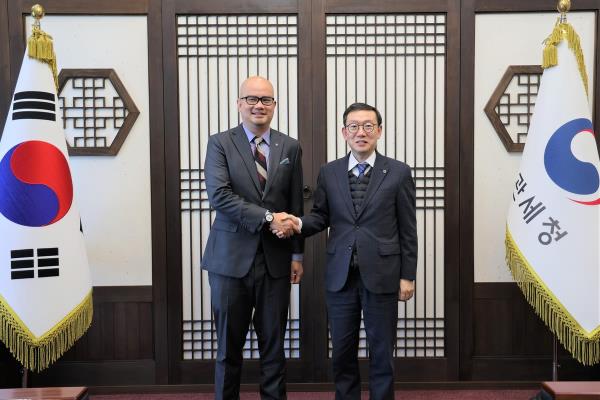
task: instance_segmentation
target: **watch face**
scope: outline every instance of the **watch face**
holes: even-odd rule
[[[274,218],[272,214],[270,213],[268,214],[266,214],[265,219],[268,222],[272,222]]]

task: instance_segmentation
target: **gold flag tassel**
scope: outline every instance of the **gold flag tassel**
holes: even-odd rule
[[[519,249],[507,226],[505,239],[506,253],[506,260],[512,275],[528,302],[534,309],[536,313],[545,323],[556,336],[565,348],[580,362],[585,365],[593,365],[600,362],[600,327],[588,334],[553,294],[533,269]]]
[[[42,6],[36,4],[32,8],[32,15],[35,19],[32,29],[32,33],[28,40],[28,53],[29,57],[36,59],[48,64],[51,69],[57,91],[58,91],[58,74],[57,70],[56,57],[53,46],[53,41],[52,37],[43,31],[40,26],[40,20],[44,15],[44,10]]]
[[[558,65],[557,46],[561,41],[566,40],[570,49],[576,58],[581,78],[587,95],[588,93],[588,78],[585,66],[583,53],[581,48],[580,39],[573,27],[566,21],[566,13],[570,6],[570,2],[566,1],[560,1],[558,8],[562,15],[558,18],[553,30],[549,37],[545,39],[544,43],[542,68],[546,69]]]
[[[90,291],[83,301],[55,326],[41,337],[36,338],[7,303],[0,294],[0,340],[4,342],[15,358],[28,370],[38,372],[45,369],[63,355],[87,330],[91,325],[93,314],[92,291]]]

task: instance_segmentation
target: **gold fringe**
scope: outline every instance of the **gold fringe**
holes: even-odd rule
[[[600,362],[600,327],[589,333],[580,325],[564,306],[553,294],[533,269],[519,249],[507,226],[505,239],[506,253],[506,261],[513,277],[529,303],[534,309],[536,313],[545,323],[569,352],[580,362],[585,365],[593,365]]]
[[[53,47],[53,41],[51,36],[46,33],[38,26],[34,25],[32,29],[32,34],[28,40],[28,53],[29,57],[37,59],[49,65],[52,71],[53,77],[57,92],[58,90],[58,74],[56,60],[56,56]]]
[[[0,294],[0,340],[2,340],[13,355],[23,366],[29,370],[37,372],[44,370],[64,354],[87,330],[92,323],[93,309],[92,292],[91,289],[82,302],[55,326],[41,337],[35,337]]]
[[[544,41],[545,45],[543,52],[543,58],[542,67],[545,69],[558,65],[557,46],[561,41],[566,40],[570,49],[574,54],[576,58],[580,75],[587,95],[588,93],[588,78],[585,66],[584,58],[580,43],[580,40],[578,35],[569,23],[560,23],[560,19],[558,19],[552,32],[548,38]]]

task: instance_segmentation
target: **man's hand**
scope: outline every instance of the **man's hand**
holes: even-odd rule
[[[295,231],[299,233],[300,229],[298,223],[298,219],[292,215],[284,212],[274,213],[273,216],[274,218],[270,225],[271,232],[275,234],[279,238],[288,238],[294,234]]]
[[[292,261],[291,264],[291,277],[290,281],[292,284],[296,284],[300,283],[301,280],[303,275],[303,265],[301,261]]]
[[[400,287],[398,295],[400,301],[407,301],[411,299],[414,293],[415,286],[415,282],[410,280],[402,279],[400,281]]]

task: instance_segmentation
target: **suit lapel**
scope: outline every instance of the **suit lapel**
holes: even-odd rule
[[[263,197],[264,198],[268,192],[271,186],[274,181],[280,165],[279,165],[281,157],[283,150],[283,141],[282,134],[275,130],[271,129],[270,138],[268,168],[268,175],[264,192]]]
[[[258,175],[250,144],[244,130],[240,124],[239,126],[231,130],[231,136],[233,141],[240,155],[259,194],[261,193],[260,184],[258,180]]]
[[[358,217],[360,217],[366,208],[381,184],[387,174],[387,159],[383,156],[377,152],[377,154],[374,167],[372,169],[371,176],[363,202],[361,207],[358,213]]]
[[[355,212],[350,191],[349,181],[348,174],[348,165],[349,153],[347,156],[339,160],[335,168],[336,181],[339,187],[340,192],[343,198],[345,203],[349,210],[351,215],[355,215]]]

